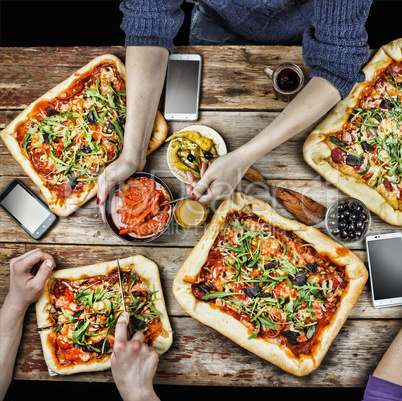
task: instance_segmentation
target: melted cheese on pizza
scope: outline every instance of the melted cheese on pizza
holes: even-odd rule
[[[349,280],[344,267],[336,265],[317,253],[313,247],[294,234],[269,224],[255,215],[242,212],[231,212],[227,217],[209,253],[208,258],[192,286],[193,295],[199,300],[206,302],[239,320],[250,329],[250,338],[263,338],[288,347],[297,358],[301,354],[311,354],[321,328],[329,324],[336,311]]]
[[[362,179],[365,184],[383,194],[387,200],[391,202],[395,209],[402,210],[402,94],[402,63],[393,62],[388,67],[378,74],[376,78],[362,93],[359,100],[343,130],[328,138],[332,150],[331,155],[332,165],[341,170],[348,167],[348,172]]]
[[[86,363],[95,360],[99,361],[110,356],[113,350],[114,338],[114,332],[117,320],[123,310],[119,280],[117,270],[109,275],[86,278],[78,280],[58,279],[54,284],[50,293],[50,320],[53,326],[49,339],[58,362],[63,366]],[[151,289],[146,281],[136,273],[122,272],[122,278],[124,298],[127,310],[130,314],[131,324],[134,331],[141,331],[144,335],[144,340],[150,347],[153,342],[162,332],[162,325],[159,317],[160,313],[154,306],[153,301],[155,294]]]
[[[62,94],[53,100],[39,102],[31,113],[28,119],[20,124],[16,130],[16,138],[24,155],[29,159],[33,167],[40,177],[45,186],[60,198],[68,198],[74,193],[79,193],[94,186],[103,167],[116,159],[122,150],[124,125],[126,112],[126,101],[125,82],[113,64],[104,63],[97,66],[91,71],[78,79]]]

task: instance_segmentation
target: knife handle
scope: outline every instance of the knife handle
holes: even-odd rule
[[[129,321],[129,322],[127,326],[127,338],[129,341],[133,337],[134,333],[131,323],[131,315]]]

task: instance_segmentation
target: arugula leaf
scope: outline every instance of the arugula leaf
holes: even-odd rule
[[[78,320],[76,324],[75,323],[74,332],[72,338],[73,345],[74,344],[82,344],[83,342],[83,338],[85,334],[87,328],[89,327],[90,321],[88,320],[82,321],[84,320]]]
[[[330,141],[331,142],[338,146],[348,146],[347,144],[336,137],[335,136],[331,136],[329,137]]]
[[[23,148],[26,155],[28,156],[27,147],[28,144],[33,135],[37,132],[38,128],[38,125],[32,125],[28,130],[25,136],[24,141]]]
[[[229,297],[235,295],[242,295],[242,293],[226,292],[219,292],[217,291],[203,296],[202,299],[204,300],[208,300],[216,298],[222,298]]]

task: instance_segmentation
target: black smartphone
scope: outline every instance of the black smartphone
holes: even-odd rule
[[[42,237],[53,224],[56,221],[57,217],[35,194],[18,179],[13,179],[0,194],[0,205],[4,211],[34,239],[38,239]]]
[[[381,307],[402,305],[402,232],[396,232],[396,233],[373,235],[366,237],[366,242],[372,294],[373,307]]]
[[[166,80],[165,102],[164,115],[166,120],[193,121],[198,119],[198,112],[200,91],[201,69],[201,56],[197,54],[174,54],[169,56]]]

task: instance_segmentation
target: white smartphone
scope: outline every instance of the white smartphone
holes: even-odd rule
[[[48,207],[18,179],[13,179],[0,194],[0,207],[34,239],[38,239],[42,237],[53,224],[56,220],[56,215],[50,211]]]
[[[200,94],[201,68],[201,56],[197,54],[172,54],[169,57],[167,71],[165,93],[165,101],[164,116],[166,120],[193,121],[198,119],[199,98]]]
[[[374,307],[380,308],[381,307],[402,305],[402,232],[378,235],[371,235],[366,237],[366,244],[370,277],[372,297]]]

